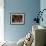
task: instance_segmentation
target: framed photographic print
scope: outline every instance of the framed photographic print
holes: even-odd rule
[[[25,20],[24,13],[11,13],[10,16],[10,23],[13,24],[24,24],[25,22]]]

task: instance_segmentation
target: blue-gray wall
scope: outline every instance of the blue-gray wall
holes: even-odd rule
[[[43,23],[41,20],[40,25],[41,25],[46,27],[46,10],[43,12],[42,18],[43,16]],[[41,10],[46,9],[46,4],[46,0],[41,0],[40,3],[40,10],[43,11]]]
[[[4,0],[4,21],[5,19],[4,24],[5,28],[4,26],[5,33],[4,31],[5,39],[5,40],[10,41],[17,41],[21,38],[25,36],[30,30],[31,32],[32,26],[33,23],[34,25],[33,20],[35,16],[36,18],[36,14],[35,14],[38,10],[39,12],[40,6],[40,0]],[[10,22],[10,13],[12,12],[17,13],[21,12],[19,13],[25,13],[25,24],[23,25],[11,25]]]

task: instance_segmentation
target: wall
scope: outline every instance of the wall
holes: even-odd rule
[[[25,36],[30,30],[31,32],[32,26],[32,24],[36,24],[34,23],[33,22],[34,17],[38,16],[34,13],[37,12],[40,10],[40,0],[4,0],[4,30],[5,40],[10,41],[17,41],[21,38]],[[25,13],[25,24],[23,25],[11,25],[10,22],[10,13],[12,12],[17,13],[21,12],[19,13]]]
[[[5,0],[1,0],[0,3],[0,42],[4,41],[4,2],[3,1]]]
[[[43,12],[42,18],[43,16],[43,23],[41,20],[40,25],[41,25],[46,27],[46,19],[45,21],[46,17],[46,10]],[[46,4],[46,0],[41,0],[40,3],[41,1],[40,6],[41,11],[44,9],[46,9]]]

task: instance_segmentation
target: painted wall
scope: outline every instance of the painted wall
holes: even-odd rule
[[[43,19],[43,23],[41,20],[40,25],[41,25],[46,27],[46,19],[45,21],[46,17],[46,10],[44,11],[42,16],[44,20]],[[40,7],[41,11],[44,9],[46,9],[46,0],[41,0],[40,3]]]
[[[4,2],[3,1],[5,0],[0,0],[0,42],[4,41]]]
[[[5,40],[10,41],[17,41],[21,38],[25,36],[30,30],[31,32],[32,26],[32,24],[36,24],[33,22],[34,17],[38,16],[35,14],[35,13],[39,11],[40,7],[40,0],[4,0],[4,21],[5,19],[4,23],[4,27],[5,33],[4,31],[5,39]],[[25,24],[23,25],[11,25],[10,22],[10,13],[12,12],[17,13],[21,12],[19,13],[25,13]]]

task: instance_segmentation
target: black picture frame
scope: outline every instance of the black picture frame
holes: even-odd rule
[[[15,25],[25,24],[25,14],[23,13],[10,13],[10,24]]]

